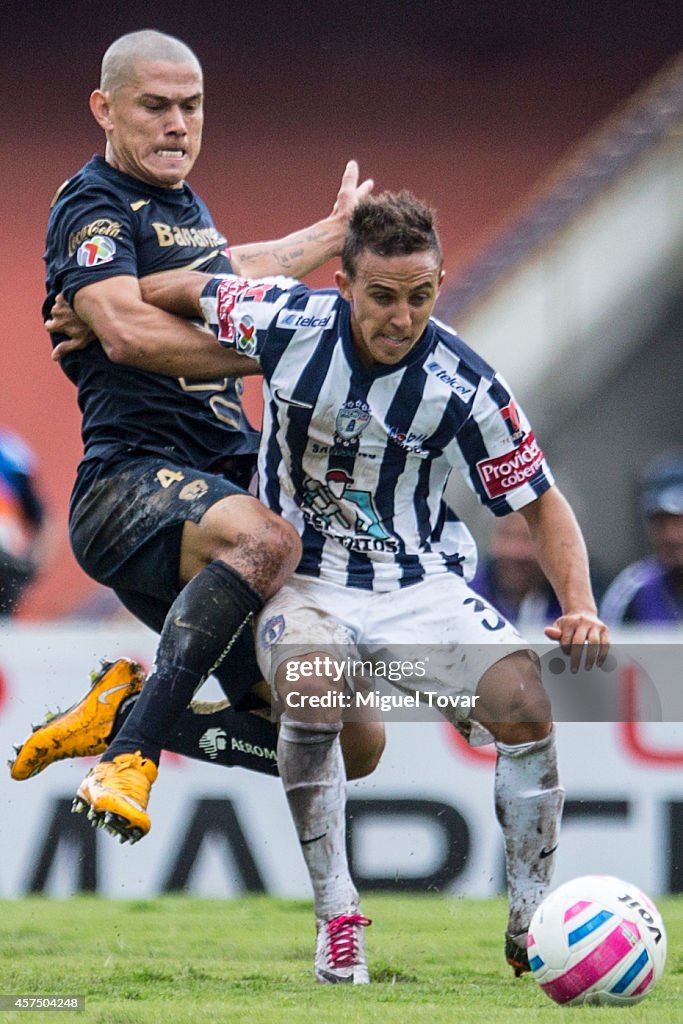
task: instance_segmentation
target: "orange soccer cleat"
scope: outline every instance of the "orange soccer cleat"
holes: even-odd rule
[[[62,759],[100,755],[106,750],[116,715],[124,700],[141,692],[145,677],[142,667],[129,659],[122,658],[112,663],[104,662],[99,673],[93,674],[91,687],[83,697],[66,711],[48,715],[43,723],[33,727],[32,733],[21,746],[15,747],[16,758],[9,761],[11,777],[16,780],[25,780],[39,773],[51,764]]]
[[[78,814],[87,809],[89,820],[97,827],[102,827],[119,838],[121,842],[136,842],[149,832],[151,825],[150,818],[146,812],[151,786],[157,777],[158,771],[154,762],[137,753],[117,755],[112,761],[101,762],[90,771],[79,787],[71,809]]]

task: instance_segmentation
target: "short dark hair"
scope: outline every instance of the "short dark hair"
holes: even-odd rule
[[[189,46],[177,38],[153,29],[134,31],[121,36],[110,45],[102,59],[100,86],[101,91],[113,94],[121,85],[130,80],[131,74],[136,65],[149,61],[164,61],[175,64],[194,64],[201,78],[202,71],[200,62]]]
[[[369,197],[358,204],[351,217],[341,257],[343,271],[352,281],[355,277],[357,261],[362,250],[368,250],[380,256],[408,255],[417,252],[434,251],[437,255],[440,267],[442,259],[441,245],[435,226],[435,212],[407,190],[396,193],[386,192]]]

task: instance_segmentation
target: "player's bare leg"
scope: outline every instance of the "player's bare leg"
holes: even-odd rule
[[[347,781],[352,781],[369,776],[377,768],[384,750],[386,737],[384,723],[380,720],[344,721],[340,737],[341,749]]]

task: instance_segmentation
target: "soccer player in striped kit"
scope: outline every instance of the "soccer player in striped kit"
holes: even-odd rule
[[[361,201],[352,216],[334,290],[315,291],[285,279],[250,281],[180,272],[149,277],[143,284],[144,299],[183,316],[201,312],[220,343],[258,361],[264,376],[265,417],[259,457],[260,499],[297,529],[304,551],[296,571],[258,615],[256,652],[283,710],[278,741],[278,765],[314,891],[318,939],[314,971],[319,982],[364,984],[369,980],[363,937],[367,924],[348,867],[345,844],[345,776],[339,741],[345,695],[353,695],[356,680],[309,668],[357,657],[378,664],[418,645],[434,654],[426,679],[402,677],[400,688],[470,698],[446,715],[459,729],[496,744],[495,809],[504,834],[509,897],[505,953],[516,974],[528,969],[526,934],[531,916],[547,890],[552,871],[564,795],[559,779],[550,704],[528,642],[492,607],[468,587],[476,562],[475,544],[467,527],[443,501],[450,471],[461,471],[479,498],[496,516],[519,510],[528,522],[541,564],[563,609],[545,634],[572,654],[572,666],[603,664],[609,648],[608,630],[598,617],[590,583],[585,544],[571,508],[557,487],[531,426],[503,379],[451,330],[431,316],[443,276],[441,249],[431,210],[408,193],[388,193]]]

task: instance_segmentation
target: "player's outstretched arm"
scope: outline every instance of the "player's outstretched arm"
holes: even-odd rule
[[[183,269],[177,269],[155,273],[139,279],[139,284],[143,301],[175,315],[186,318],[202,318],[200,299],[203,288],[215,275]]]
[[[260,369],[254,361],[216,344],[213,334],[202,327],[144,301],[139,281],[135,277],[120,276],[93,283],[79,290],[74,299],[75,311],[80,321],[93,331],[111,361],[170,376],[195,378],[230,377],[259,373]],[[51,333],[72,333],[74,321],[66,315],[62,319],[57,305],[45,325]],[[73,342],[62,342],[54,348],[53,357],[58,360],[76,348],[83,348],[85,334],[80,328]]]
[[[283,274],[300,278],[341,253],[349,220],[356,205],[370,194],[374,185],[373,179],[368,179],[359,184],[359,167],[354,159],[347,163],[343,174],[340,188],[331,212],[327,217],[310,226],[292,233],[278,240],[241,245],[231,248],[231,260],[236,274],[247,277],[256,277]]]
[[[553,486],[539,498],[520,510],[527,521],[534,543],[538,560],[556,594],[563,614],[544,631],[548,638],[559,643],[565,652],[571,656],[571,668],[577,672],[585,644],[585,667],[590,668],[595,664],[602,665],[607,657],[610,644],[608,628],[599,618],[590,580],[588,556],[583,536],[570,505],[558,489]]]

